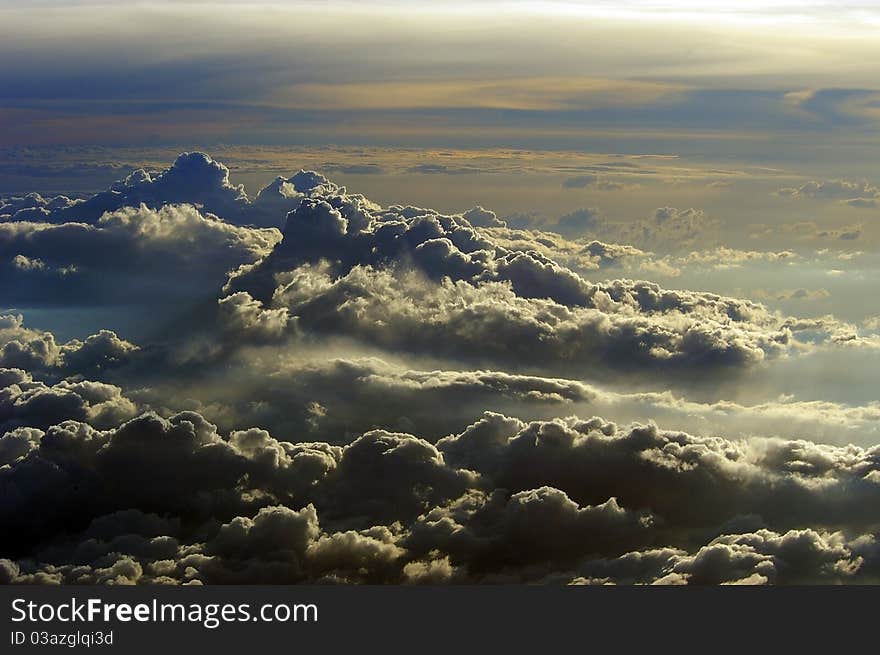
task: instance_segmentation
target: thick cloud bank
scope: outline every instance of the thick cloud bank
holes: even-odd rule
[[[89,199],[17,197],[0,201],[0,306],[26,308],[0,316],[0,583],[423,583],[722,584],[880,582],[880,452],[875,445],[880,407],[788,396],[761,386],[768,367],[827,349],[877,348],[874,341],[834,317],[788,318],[758,303],[705,292],[667,289],[650,281],[603,278],[623,260],[649,261],[645,243],[665,238],[684,244],[713,224],[701,211],[665,209],[631,226],[623,244],[570,237],[602,219],[585,211],[560,220],[559,232],[515,229],[481,206],[456,215],[410,206],[382,207],[309,171],[278,178],[251,200],[208,155],[184,153],[165,171],[139,171]],[[143,340],[120,331],[90,330],[66,341],[32,323],[27,307],[108,308],[120,316],[140,306],[157,336]],[[685,256],[710,261],[795,256],[719,249]],[[759,404],[724,398],[742,380],[764,396]],[[170,305],[186,308],[188,320],[160,321]],[[674,267],[686,257],[654,261]]]
[[[736,442],[660,430],[652,425],[617,426],[598,418],[526,423],[493,413],[435,445],[410,434],[373,430],[343,446],[279,441],[260,428],[223,434],[197,413],[184,412],[165,419],[147,413],[104,431],[73,419],[45,429],[15,428],[0,439],[3,524],[6,528],[4,576],[15,582],[289,582],[327,580],[351,582],[479,582],[524,581],[698,583],[876,581],[876,505],[880,498],[880,464],[875,449],[842,448],[771,439]],[[30,385],[20,372],[4,373],[16,388]]]
[[[254,266],[244,266],[227,284],[229,295],[220,301],[234,325],[259,338],[303,331],[351,337],[383,348],[514,365],[558,367],[581,372],[594,368],[613,370],[746,368],[785,353],[793,332],[760,304],[704,293],[666,290],[651,282],[623,280],[593,283],[536,249],[523,246],[530,233],[520,232],[515,246],[510,233],[478,230],[461,215],[451,216],[415,207],[379,208],[359,195],[331,194],[305,200],[288,216],[282,240],[269,255]],[[590,254],[599,244],[588,244],[583,255]]]

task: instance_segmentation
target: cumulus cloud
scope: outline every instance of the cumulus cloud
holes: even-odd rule
[[[278,226],[283,224],[284,214],[295,206],[304,195],[322,185],[334,191],[337,187],[321,176],[303,171],[289,178],[280,177],[260,191],[252,203],[242,186],[230,184],[228,167],[201,152],[182,153],[169,168],[159,171],[136,170],[104,191],[84,199],[72,199],[66,196],[44,198],[38,194],[15,196],[0,200],[0,214],[8,221],[67,223],[75,222],[94,223],[104,214],[127,207],[136,207],[142,204],[152,209],[174,204],[190,204],[235,224],[259,226]]]
[[[24,327],[22,314],[0,314],[0,366],[9,368],[14,367],[53,375],[87,375],[99,373],[126,363],[138,350],[138,346],[118,337],[113,331],[103,330],[82,340],[74,339],[62,344],[57,343],[51,332]]]
[[[741,386],[762,385],[760,372],[741,380],[719,379],[711,385],[680,384],[674,393],[669,375],[660,386],[637,375],[622,385],[614,384],[615,376],[578,378],[518,373],[497,369],[456,368],[454,364],[433,359],[419,362],[392,356],[365,356],[350,344],[302,335],[276,345],[273,338],[260,333],[251,346],[232,350],[207,362],[198,350],[182,364],[170,366],[162,362],[114,370],[110,382],[139,385],[128,393],[132,399],[167,416],[182,408],[200,412],[226,431],[259,425],[286,440],[323,439],[343,444],[372,428],[414,432],[432,441],[463,428],[485,409],[530,420],[549,418],[566,413],[597,413],[621,422],[649,418],[700,434],[725,434],[737,438],[760,434],[812,439],[828,443],[871,445],[880,437],[878,404],[866,401],[862,404],[799,399],[799,394],[775,394],[770,398],[759,390],[733,401]],[[872,337],[855,338],[842,325],[818,338],[818,329],[831,330],[831,326],[795,325],[808,338],[834,339],[836,349],[868,347]],[[143,387],[144,372],[164,371],[161,376],[149,375],[150,385]]]
[[[785,352],[792,334],[781,327],[759,306],[716,297],[665,292],[651,283],[627,283],[596,289],[595,299],[603,303],[598,307],[569,306],[551,299],[519,297],[510,284],[492,282],[474,286],[463,281],[434,284],[414,275],[399,277],[388,272],[359,266],[335,280],[325,271],[307,265],[293,270],[288,284],[274,295],[274,305],[287,307],[288,313],[297,318],[296,325],[315,333],[353,337],[364,342],[395,351],[441,355],[456,359],[502,362],[510,366],[531,366],[584,374],[590,370],[609,370],[624,373],[647,369],[700,370],[748,368]],[[539,285],[554,274],[551,267],[536,270],[548,273],[548,278],[528,278],[528,268],[520,273],[526,294],[539,295]],[[561,287],[554,293],[570,302],[584,298],[585,290],[574,276],[569,287]]]
[[[617,280],[596,285],[537,250],[512,250],[492,232],[473,228],[465,218],[414,207],[378,208],[361,197],[342,194],[304,200],[288,217],[281,243],[257,265],[243,269],[226,285],[229,294],[246,293],[268,311],[286,310],[290,325],[297,328],[352,337],[387,348],[507,362],[568,364],[606,368],[748,366],[784,352],[790,335],[777,327],[779,321],[758,304],[707,294],[665,290],[651,283]],[[599,259],[609,250],[593,242],[583,249]],[[664,221],[696,216],[670,210]],[[249,300],[237,295],[236,302],[252,307]]]
[[[878,581],[877,512],[880,467],[875,438],[880,408],[781,396],[753,405],[720,398],[729,381],[759,374],[766,362],[793,359],[819,344],[875,347],[877,340],[838,318],[788,318],[755,302],[628,279],[589,279],[618,265],[721,268],[755,262],[786,263],[795,253],[689,248],[707,242],[716,223],[697,209],[661,208],[644,220],[617,226],[598,215],[571,215],[569,230],[518,229],[481,205],[457,215],[402,204],[383,207],[310,171],[277,178],[252,199],[230,182],[227,168],[196,152],[157,172],[142,170],[87,200],[25,196],[4,200],[0,212],[0,271],[6,302],[143,304],[155,311],[178,300],[202,317],[139,347],[108,330],[60,343],[48,332],[27,327],[19,314],[0,314],[0,517],[6,534],[0,555],[0,581],[24,583],[176,584],[299,582],[435,583],[490,582],[729,584]],[[702,403],[670,389],[711,388]],[[617,236],[570,238],[584,230]],[[785,300],[810,296],[797,288],[786,295]],[[688,431],[661,429],[650,418]]]
[[[476,206],[461,215],[474,227],[483,227],[487,228],[494,227],[505,227],[506,225],[495,213],[480,206]]]
[[[137,207],[127,207],[104,214],[92,224],[74,222],[56,223],[23,221],[0,222],[0,299],[8,305],[63,305],[148,304],[159,308],[171,301],[192,300],[196,297],[214,297],[229,271],[267,254],[280,237],[278,231],[237,227],[201,212],[191,205],[170,205],[154,210],[142,204]]]
[[[587,238],[568,238],[556,232],[532,229],[506,227],[487,228],[483,231],[497,247],[516,252],[536,252],[547,258],[552,259],[576,271],[587,273],[615,267],[621,267],[630,263],[650,258],[651,254],[630,245],[604,242]]]
[[[440,441],[437,446],[451,464],[476,470],[508,490],[524,490],[546,483],[562,490],[578,502],[595,502],[613,495],[626,507],[649,508],[678,529],[710,529],[743,516],[758,517],[769,528],[792,528],[800,524],[868,528],[874,523],[873,511],[855,499],[877,494],[874,449],[826,446],[810,442],[763,439],[732,441],[716,437],[696,437],[685,433],[660,430],[655,425],[637,425],[624,429],[598,419],[570,419],[526,424],[490,414],[460,434]],[[638,485],[622,485],[620,480],[640,480]],[[698,505],[690,501],[700,497]]]
[[[5,499],[0,509],[9,533],[4,548],[22,553],[63,530],[83,529],[94,519],[112,512],[132,509],[199,522],[221,519],[227,520],[265,505],[269,498],[288,503],[318,502],[328,516],[352,525],[411,519],[435,504],[456,497],[478,483],[478,474],[449,467],[433,445],[410,435],[380,431],[368,432],[343,447],[320,443],[279,442],[262,430],[237,431],[223,438],[210,423],[194,412],[184,412],[165,419],[147,413],[105,432],[71,418],[40,432],[11,431],[1,439],[11,464],[0,470],[0,483]]]
[[[376,430],[363,434],[344,446],[279,441],[259,428],[222,434],[195,412],[184,412],[164,420],[148,413],[103,431],[71,419],[44,430],[17,428],[0,439],[3,522],[8,529],[2,570],[7,582],[178,583],[335,581],[340,582],[596,582],[683,584],[873,581],[878,573],[874,507],[878,499],[878,462],[875,449],[823,446],[809,442],[766,439],[732,441],[660,430],[651,424],[621,427],[598,418],[525,422],[492,413],[435,446],[413,435]]]
[[[800,186],[782,188],[777,191],[778,195],[787,197],[842,201],[847,205],[859,208],[868,208],[875,207],[880,196],[880,188],[866,181],[830,180],[823,181],[809,181]]]
[[[11,461],[8,448],[24,439],[32,440],[35,433],[33,428],[44,429],[56,423],[69,419],[83,421],[98,427],[110,427],[134,415],[137,409],[135,403],[123,396],[120,388],[113,385],[85,380],[75,381],[62,381],[53,385],[34,380],[31,374],[20,369],[0,368],[0,432],[5,432],[9,440],[5,441],[7,448],[4,452],[3,463],[8,465]]]
[[[782,533],[762,529],[755,532],[721,536],[692,553],[668,548],[633,551],[617,558],[599,559],[585,562],[578,567],[576,576],[568,580],[572,584],[603,584],[626,583],[671,585],[688,584],[731,584],[735,585],[847,583],[876,580],[874,535],[862,535],[850,540],[841,533],[811,530],[792,530]]]

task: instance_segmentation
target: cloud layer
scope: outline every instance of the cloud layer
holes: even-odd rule
[[[878,502],[878,461],[875,449],[841,448],[774,439],[735,442],[660,430],[652,425],[617,426],[598,418],[526,423],[493,413],[434,446],[410,434],[373,430],[344,445],[280,442],[259,428],[222,435],[197,413],[184,412],[165,419],[148,413],[104,431],[70,419],[46,430],[17,428],[0,439],[6,465],[0,472],[8,553],[20,556],[2,564],[8,582],[289,582],[331,580],[346,582],[475,582],[530,581],[674,583],[876,581],[877,554],[873,506]]]
[[[683,244],[714,225],[701,210],[664,208],[616,233],[623,243],[576,237],[582,228],[608,228],[600,212],[580,212],[559,222],[558,231],[518,229],[481,205],[459,214],[403,205],[383,207],[308,170],[276,179],[251,200],[207,154],[183,154],[164,172],[136,171],[108,190],[84,200],[20,196],[0,204],[0,301],[8,306],[147,308],[159,336],[135,343],[107,329],[64,342],[15,313],[0,314],[0,581],[20,583],[475,583],[490,582],[714,584],[877,582],[880,485],[876,403],[857,405],[767,392],[767,371],[821,354],[873,352],[878,343],[870,325],[856,326],[829,316],[791,318],[760,303],[707,292],[670,289],[646,280],[603,278],[624,262],[654,271],[792,261],[797,254],[719,248],[655,257],[646,245],[666,238]],[[193,314],[169,328],[157,316],[176,303]],[[728,399],[725,393],[753,385],[762,403]]]
[[[243,267],[226,285],[230,295],[220,301],[237,325],[265,337],[267,324],[276,333],[305,330],[356,338],[381,347],[497,362],[605,369],[666,369],[745,368],[784,353],[792,336],[777,317],[758,304],[711,294],[666,290],[651,282],[624,280],[593,283],[541,252],[547,245],[528,248],[528,239],[537,236],[527,232],[514,234],[474,228],[463,215],[452,216],[414,207],[379,208],[360,196],[333,194],[305,200],[288,216],[283,238],[272,253],[254,266]],[[585,246],[582,256],[589,261],[601,258],[614,248],[595,243]],[[255,299],[269,315],[261,319]],[[240,312],[249,315],[247,320],[235,319]]]

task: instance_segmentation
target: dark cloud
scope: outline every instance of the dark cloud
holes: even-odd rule
[[[680,432],[663,431],[652,425],[636,426],[624,430],[598,419],[521,423],[492,413],[457,436],[441,440],[437,445],[451,464],[476,470],[507,490],[525,490],[545,483],[557,487],[579,502],[600,502],[613,494],[626,507],[649,508],[678,529],[708,529],[744,515],[760,516],[771,528],[791,528],[804,524],[867,529],[876,519],[866,500],[878,492],[875,449],[825,446],[804,441],[757,439],[738,441],[693,436]],[[621,480],[639,480],[637,485],[621,485]]]
[[[19,368],[57,376],[90,375],[99,373],[126,363],[138,350],[138,346],[118,337],[113,331],[103,330],[82,340],[74,339],[62,344],[56,342],[54,335],[50,332],[24,327],[21,314],[0,314],[0,367]]]
[[[260,191],[252,202],[242,186],[230,183],[228,167],[203,153],[182,153],[169,168],[159,171],[136,170],[106,190],[84,199],[71,199],[66,196],[46,198],[34,193],[0,200],[0,218],[10,221],[95,224],[106,212],[143,205],[151,209],[159,209],[167,205],[188,204],[220,217],[232,224],[261,227],[282,226],[286,212],[296,207],[300,199],[317,190],[335,191],[339,188],[317,173],[302,171],[288,178],[279,177]]]
[[[8,582],[130,582],[134,583],[343,581],[348,582],[513,582],[793,583],[876,580],[878,560],[875,536],[878,464],[874,449],[823,446],[804,441],[707,439],[642,425],[620,428],[599,418],[525,423],[493,413],[436,446],[411,435],[378,430],[366,433],[345,446],[278,441],[258,428],[222,435],[198,414],[185,412],[166,419],[146,414],[104,432],[72,419],[44,430],[17,428],[0,439],[3,524],[7,530],[2,571]]]
[[[92,381],[63,381],[51,386],[39,381],[35,381],[30,374],[20,369],[0,368],[0,430],[10,436],[3,460],[4,465],[10,463],[16,458],[9,459],[9,445],[21,442],[22,434],[31,440],[34,434],[33,428],[44,429],[68,419],[83,421],[98,427],[114,426],[122,420],[133,416],[137,409],[134,403],[123,396],[119,387]],[[25,426],[23,431],[15,432],[18,426]]]
[[[448,505],[436,508],[419,518],[404,542],[408,549],[419,556],[427,558],[432,551],[442,551],[453,562],[465,565],[472,575],[479,572],[513,569],[539,564],[549,565],[574,561],[591,554],[618,553],[629,547],[636,547],[652,539],[653,516],[648,512],[635,512],[625,509],[613,498],[596,505],[580,506],[559,489],[545,486],[511,494],[504,491],[495,491],[488,495],[479,491],[473,491]]]
[[[279,238],[277,230],[237,227],[201,212],[191,205],[168,205],[156,210],[142,205],[113,210],[99,217],[91,224],[75,222],[56,223],[23,221],[0,222],[0,300],[8,306],[145,305],[155,307],[158,314],[166,313],[172,303],[205,301],[215,297],[229,271],[265,255]]]
[[[225,429],[238,429],[256,424],[265,427],[280,438],[300,439],[320,438],[346,444],[371,427],[413,431],[433,441],[463,428],[484,410],[527,412],[536,415],[556,415],[562,408],[595,400],[597,391],[588,385],[572,380],[513,374],[500,371],[415,370],[372,358],[323,358],[319,351],[312,360],[297,361],[273,348],[245,350],[236,357],[225,359],[221,370],[211,369],[194,379],[170,374],[147,389],[133,390],[132,397],[166,415],[182,408],[197,410]]]
[[[787,318],[753,302],[626,279],[594,281],[584,277],[626,261],[653,262],[645,249],[592,238],[574,239],[549,231],[516,229],[482,206],[454,215],[412,206],[382,207],[308,170],[274,180],[252,201],[230,182],[225,166],[193,153],[158,174],[139,170],[109,190],[83,201],[23,196],[4,202],[0,224],[0,270],[8,304],[16,299],[56,303],[142,303],[151,308],[206,298],[212,306],[164,340],[135,345],[106,330],[60,344],[50,332],[28,328],[19,314],[0,315],[0,520],[4,527],[0,581],[25,583],[234,583],[315,582],[418,583],[498,582],[718,584],[727,583],[877,582],[878,449],[752,436],[750,426],[788,424],[785,435],[813,422],[844,444],[852,430],[876,421],[876,408],[780,400],[751,408],[723,400],[703,405],[672,395],[677,385],[722,385],[736,375],[816,345],[864,342],[855,328],[834,318]],[[643,245],[704,242],[715,222],[697,209],[660,208],[645,220],[617,226],[598,216],[572,215],[561,231],[604,231]],[[670,431],[643,419],[659,416],[704,420],[722,414],[732,430]],[[741,250],[704,252],[703,263],[753,258]],[[663,392],[608,391],[657,381]],[[283,232],[247,226],[283,224]],[[640,413],[635,424],[619,416]]]
[[[278,442],[263,430],[253,429],[220,436],[213,425],[194,412],[184,412],[165,419],[147,413],[108,431],[99,431],[88,424],[70,419],[41,431],[15,429],[0,440],[9,465],[0,470],[0,486],[4,491],[4,502],[0,508],[9,537],[4,546],[6,553],[23,553],[64,530],[82,530],[93,520],[111,512],[132,509],[186,519],[191,528],[216,519],[227,520],[265,505],[267,501],[293,503],[317,502],[328,517],[354,525],[413,519],[430,507],[458,496],[478,483],[479,475],[447,466],[434,446],[413,436],[379,431],[368,432],[344,447],[318,443]],[[71,416],[80,410],[71,402]]]

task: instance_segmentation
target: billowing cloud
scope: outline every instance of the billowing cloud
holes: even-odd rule
[[[141,204],[115,210],[96,217],[92,223],[12,221],[0,222],[0,298],[7,306],[145,305],[155,306],[160,312],[171,303],[214,298],[229,271],[267,254],[280,237],[275,229],[252,229],[234,226],[189,205],[167,205],[155,210]]]
[[[871,581],[878,575],[874,507],[878,499],[878,463],[874,449],[822,446],[808,442],[760,439],[737,442],[661,430],[649,425],[617,426],[598,418],[526,423],[493,413],[434,446],[412,435],[377,430],[363,434],[344,446],[278,441],[259,428],[223,435],[196,413],[185,412],[166,419],[146,414],[104,432],[72,419],[44,430],[17,428],[0,439],[6,466],[0,470],[7,558],[1,567],[7,582],[197,583],[286,581],[409,582],[502,581],[720,583]]]
[[[28,373],[20,369],[0,368],[0,430],[8,434],[14,432],[18,426],[25,426],[24,431],[18,434],[34,435],[33,428],[45,428],[65,420],[79,420],[100,427],[117,425],[120,420],[132,417],[136,411],[136,405],[122,395],[120,388],[112,385],[84,380],[74,382],[65,380],[51,386],[36,380]],[[13,444],[19,441],[19,437],[13,436],[8,443]],[[8,449],[3,463],[10,463]]]
[[[645,280],[600,279],[617,267],[720,270],[757,262],[782,265],[801,256],[787,250],[690,249],[709,241],[716,222],[698,209],[661,208],[646,219],[618,225],[599,215],[572,215],[571,230],[518,229],[480,205],[459,215],[399,204],[383,207],[308,170],[274,180],[252,200],[230,181],[227,168],[199,153],[183,155],[164,172],[137,171],[109,190],[84,201],[24,196],[4,201],[0,223],[0,268],[8,304],[85,305],[162,307],[178,301],[199,317],[136,345],[107,330],[61,343],[15,313],[0,315],[0,514],[6,537],[0,555],[0,581],[24,583],[192,583],[337,582],[400,583],[506,582],[708,584],[878,581],[877,506],[880,498],[876,403],[852,404],[763,391],[768,369],[820,351],[871,353],[879,344],[870,321],[858,325],[832,316],[787,317],[758,303],[711,293],[669,289]],[[757,388],[763,402],[724,397],[741,380]],[[805,287],[773,292],[773,300],[811,297]]]
[[[300,199],[316,189],[334,191],[339,189],[320,174],[302,171],[288,178],[279,177],[260,191],[252,202],[243,187],[229,182],[229,168],[204,153],[181,153],[169,168],[159,171],[136,170],[104,191],[84,199],[73,199],[63,196],[44,198],[37,193],[0,199],[0,218],[11,221],[94,224],[103,214],[127,207],[137,207],[142,204],[151,209],[159,209],[166,205],[189,204],[234,224],[261,227],[282,226],[286,212],[296,207]]]
[[[71,375],[94,374],[123,364],[138,350],[138,346],[118,337],[113,331],[103,330],[82,340],[74,339],[62,344],[56,342],[54,335],[50,332],[24,327],[22,314],[2,314],[0,318],[0,366],[8,368],[19,368],[57,375]]]
[[[235,275],[227,286],[229,293],[247,293],[270,311],[286,310],[288,326],[355,338],[386,348],[528,364],[545,363],[636,369],[644,367],[697,368],[723,366],[746,367],[784,352],[790,336],[761,305],[708,294],[665,290],[651,283],[617,280],[596,285],[536,250],[512,250],[493,240],[492,232],[473,228],[466,219],[414,207],[379,208],[360,197],[342,194],[306,199],[288,217],[283,239],[267,258]],[[668,209],[660,222],[693,221],[698,214]],[[236,302],[247,308],[253,306],[240,296]]]
[[[509,228],[505,226],[481,230],[497,247],[512,251],[525,252],[533,251],[579,272],[592,274],[599,269],[610,268],[649,258],[651,254],[633,246],[619,243],[609,243],[587,238],[566,238],[557,231]]]

